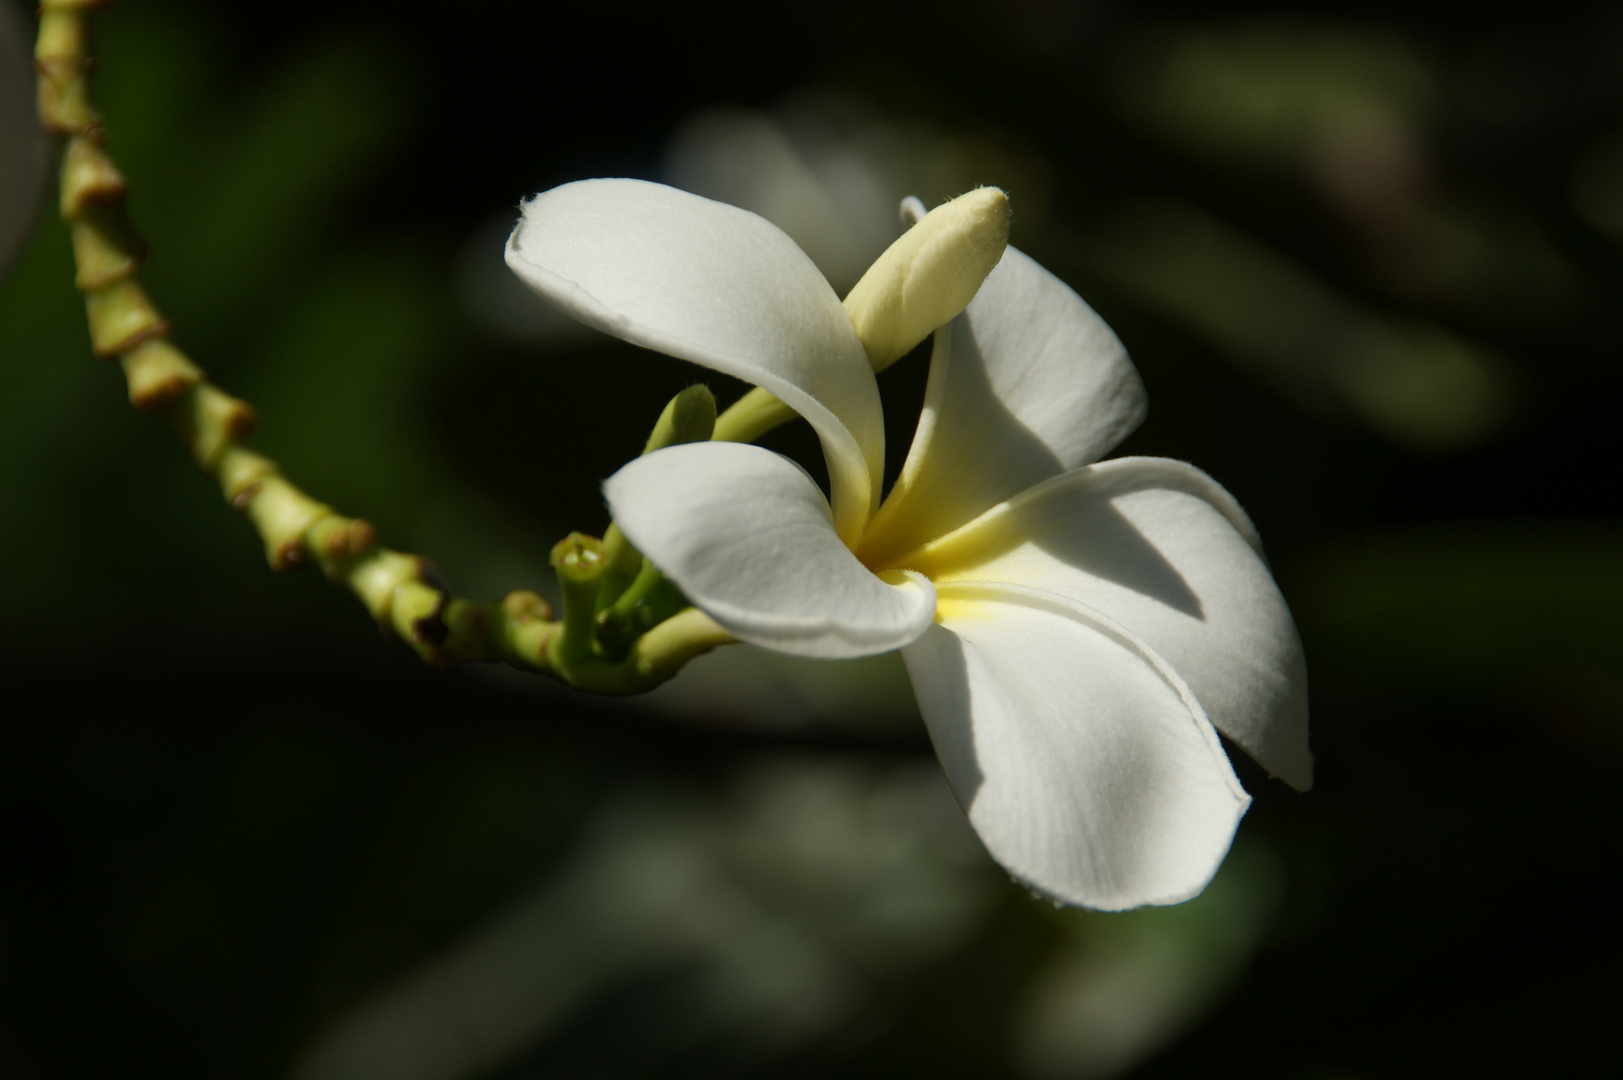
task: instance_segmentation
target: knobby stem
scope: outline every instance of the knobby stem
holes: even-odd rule
[[[103,147],[103,132],[89,93],[91,15],[110,0],[42,0],[35,60],[42,125],[63,138],[60,213],[70,231],[76,267],[75,285],[84,294],[92,351],[101,358],[120,360],[132,405],[165,421],[178,434],[203,472],[217,481],[227,502],[253,525],[264,543],[269,565],[282,572],[310,564],[354,593],[377,622],[434,665],[459,660],[502,661],[599,692],[634,694],[664,682],[693,657],[734,639],[698,610],[673,608],[633,640],[618,642],[606,657],[595,618],[629,591],[637,594],[625,609],[645,613],[656,589],[636,587],[649,572],[663,580],[612,525],[604,543],[575,534],[559,546],[574,554],[558,568],[565,595],[563,619],[554,622],[549,604],[534,591],[512,591],[504,599],[480,602],[454,597],[425,558],[382,547],[367,521],[345,516],[301,491],[267,458],[241,444],[256,422],[251,407],[214,386],[199,367],[170,341],[170,327],[137,279],[146,250],[125,213],[126,181]],[[710,437],[716,410],[708,390],[698,386],[677,396],[661,417],[648,448]],[[602,592],[610,572],[619,575],[618,591]]]
[[[605,642],[604,623],[596,607],[605,561],[602,541],[576,532],[555,546],[550,557],[562,588],[562,623],[544,644],[551,668],[564,681],[580,689],[616,694],[641,692],[666,680],[691,658],[734,639],[702,613],[684,604],[685,610],[673,609],[652,621],[646,631],[618,647],[614,641]],[[645,597],[629,602],[630,611],[643,611],[649,600]],[[665,580],[645,562],[639,581],[649,576]]]

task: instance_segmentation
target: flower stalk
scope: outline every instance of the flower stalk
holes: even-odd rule
[[[517,590],[498,600],[474,601],[454,596],[426,558],[382,547],[370,522],[342,514],[302,491],[272,461],[242,443],[256,425],[252,407],[218,388],[170,338],[171,326],[138,280],[146,249],[124,209],[128,183],[107,152],[89,88],[91,17],[107,0],[42,0],[35,54],[41,125],[62,138],[59,209],[73,243],[76,288],[84,295],[92,353],[120,361],[132,406],[164,421],[180,438],[203,473],[216,480],[227,503],[252,525],[265,545],[267,563],[278,572],[311,566],[353,593],[385,632],[402,640],[430,665],[462,660],[499,661],[604,693],[644,691],[669,678],[690,658],[734,639],[699,612],[690,611],[671,619],[685,603],[647,605],[650,597],[680,596],[662,577],[644,586],[624,609],[639,616],[624,623],[656,632],[616,639],[613,661],[603,659],[597,641],[596,613],[618,601],[648,570],[646,562],[612,524],[605,542],[572,534],[557,564],[565,593],[563,620],[553,621],[550,605],[535,591]],[[716,410],[708,389],[698,386],[677,396],[661,417],[648,448],[709,437]],[[604,598],[599,589],[612,573],[620,584]]]

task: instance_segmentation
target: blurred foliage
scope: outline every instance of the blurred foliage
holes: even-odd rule
[[[1353,537],[1315,553],[1299,601],[1299,613],[1329,648],[1332,662],[1354,669],[1379,670],[1420,686],[1468,686],[1483,694],[1508,693],[1532,704],[1535,718],[1555,736],[1615,758],[1623,749],[1623,600],[1623,537],[1613,525],[1552,522],[1511,526],[1461,523]]]
[[[1614,528],[1552,523],[1538,526],[1449,525],[1356,538],[1317,554],[1312,575],[1317,587],[1302,600],[1322,630],[1352,638],[1345,646],[1381,651],[1383,665],[1405,665],[1427,671],[1444,682],[1512,679],[1553,663],[1585,664],[1601,671],[1623,672],[1623,625],[1615,616],[1623,606],[1623,536]]]
[[[1574,165],[1570,189],[1572,201],[1579,212],[1588,222],[1618,240],[1623,241],[1623,130],[1604,135],[1585,151]]]
[[[1274,382],[1309,410],[1344,410],[1395,442],[1417,449],[1451,449],[1482,440],[1509,420],[1516,385],[1503,360],[1466,343],[1441,325],[1416,319],[1395,320],[1364,311],[1284,258],[1191,207],[1175,203],[1144,202],[1128,206],[1094,253],[1097,272],[1195,331],[1262,378]]]
[[[1415,43],[1392,27],[1303,20],[1253,19],[1224,26],[1194,25],[1173,29],[1164,27],[1145,33],[1119,56],[1115,77],[1121,110],[1175,142],[1241,167],[1300,168],[1341,141],[1403,138],[1401,126],[1437,112],[1439,91],[1434,74],[1416,53]],[[1378,156],[1352,153],[1346,163],[1363,167],[1391,165]]]
[[[0,162],[0,274],[9,266],[19,244],[25,236],[43,184],[46,142],[31,108],[29,27],[21,13],[8,6],[0,8],[0,145],[7,150]]]
[[[1152,418],[1122,451],[1189,458],[1231,487],[1258,521],[1309,648],[1319,787],[1298,797],[1236,760],[1255,803],[1223,873],[1196,902],[1120,916],[1055,911],[1003,880],[952,805],[892,660],[834,669],[727,652],[626,710],[500,671],[422,672],[321,581],[268,575],[257,543],[89,353],[62,229],[42,219],[0,290],[0,594],[9,708],[0,758],[0,1072],[7,1076],[483,1077],[688,1075],[1367,1076],[1581,1074],[1615,1011],[1610,849],[1623,775],[1619,487],[1611,478],[1621,345],[1623,25],[1611,7],[1330,5],[1014,4],[996,14],[836,3],[793,34],[739,50],[730,20],[498,3],[466,18],[437,5],[333,3],[321,12],[131,0],[102,17],[96,91],[153,255],[148,280],[183,343],[262,414],[261,446],[316,495],[377,521],[389,543],[429,552],[464,592],[546,587],[545,550],[565,530],[602,528],[597,482],[636,449],[661,404],[698,372],[563,324],[511,282],[498,253],[519,196],[563,180],[610,173],[670,179],[773,216],[839,279],[888,242],[897,199],[997,181],[1014,193],[1014,242],[1070,280],[1124,337],[1151,388]],[[891,460],[900,463],[924,386],[922,353],[885,374]],[[811,439],[788,430],[773,444],[817,467]]]
[[[1019,1059],[1025,1071],[1034,1076],[1082,1078],[1119,1075],[1155,1052],[1211,1003],[1242,970],[1265,933],[1279,899],[1280,871],[1267,851],[1243,841],[1230,854],[1218,876],[1198,898],[1185,904],[1112,915],[1071,910],[1058,915],[1072,935],[1030,986],[1018,1034]]]

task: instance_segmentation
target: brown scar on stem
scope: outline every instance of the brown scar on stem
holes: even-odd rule
[[[255,480],[244,487],[231,499],[230,504],[232,510],[240,514],[245,514],[248,510],[252,501],[258,494],[262,486],[263,480]]]

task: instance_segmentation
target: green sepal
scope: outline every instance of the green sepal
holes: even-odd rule
[[[683,593],[650,562],[643,558],[641,571],[611,606],[598,612],[595,620],[594,651],[600,658],[613,662],[623,658],[638,638],[648,631],[691,605]]]
[[[716,421],[716,405],[713,393],[704,384],[694,384],[677,393],[665,406],[645,444],[643,455],[674,445],[710,440]],[[615,524],[611,523],[605,533],[603,541],[604,570],[594,608],[601,613],[613,606],[643,571],[644,559]]]

